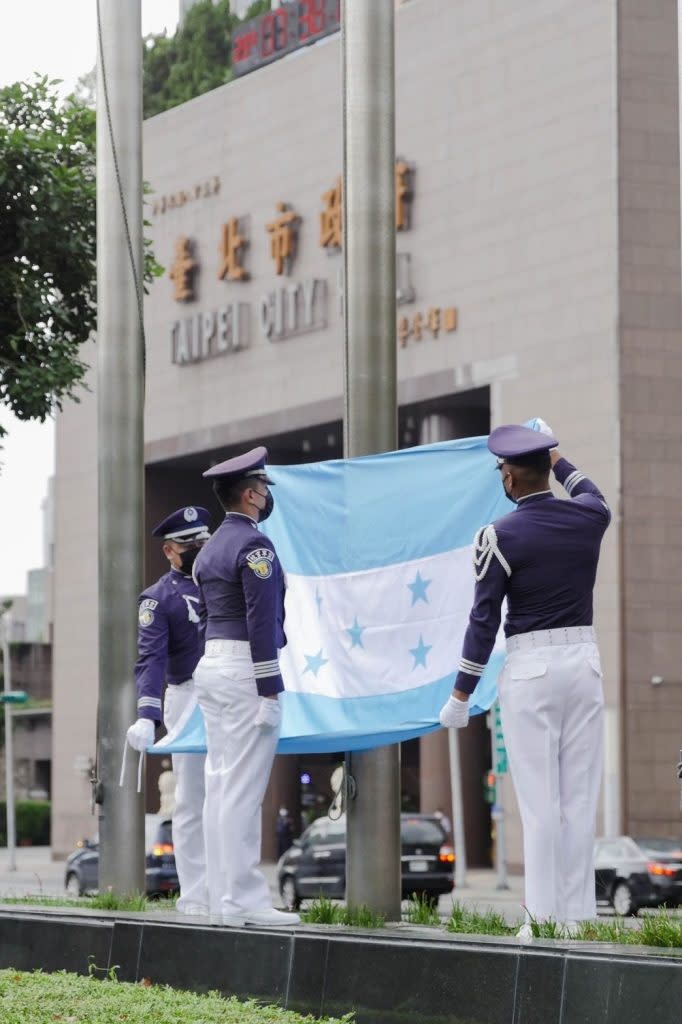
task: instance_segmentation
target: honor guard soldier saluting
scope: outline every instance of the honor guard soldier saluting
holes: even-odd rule
[[[204,507],[186,506],[171,514],[153,530],[153,536],[164,539],[163,551],[171,566],[170,571],[142,593],[139,600],[138,623],[138,658],[135,668],[138,696],[138,720],[128,729],[127,740],[132,748],[143,751],[154,742],[155,723],[162,721],[170,732],[194,697],[193,673],[202,652],[204,639],[200,616],[198,588],[191,575],[194,561],[201,547],[209,537],[209,513]],[[203,824],[204,782],[204,757],[193,754],[173,754],[172,764],[176,782],[174,811],[172,821],[174,850],[180,888],[177,910],[182,913],[208,915],[208,902]],[[166,681],[167,685],[162,713],[162,692]]]
[[[270,515],[273,505],[266,469],[267,449],[260,447],[208,469],[203,475],[213,480],[214,491],[226,514],[223,522],[200,553],[193,568],[207,615],[205,652],[195,673],[198,702],[204,715],[207,743],[205,829],[210,914],[213,921],[227,925],[255,924],[285,927],[300,922],[297,914],[274,910],[267,882],[259,868],[261,841],[261,810],[280,732],[281,710],[277,695],[284,689],[278,662],[278,650],[284,646],[284,575],[271,540],[260,532],[257,525]]]
[[[468,724],[468,701],[491,654],[500,623],[502,602],[506,598],[507,657],[498,683],[503,730],[522,821],[524,840],[526,921],[518,935],[525,940],[532,935],[530,921],[555,920],[570,934],[577,931],[577,922],[596,916],[593,852],[596,811],[602,771],[603,698],[600,660],[593,627],[593,592],[602,537],[610,521],[610,512],[598,488],[556,451],[558,442],[543,420],[535,420],[536,429],[511,425],[492,431],[487,446],[496,457],[505,493],[517,506],[517,510],[479,531],[474,541],[476,590],[453,695],[441,711],[441,724],[449,728]],[[572,501],[556,499],[549,488],[550,467]]]

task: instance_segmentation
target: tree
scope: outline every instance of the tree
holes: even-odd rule
[[[236,26],[270,9],[270,0],[258,0],[250,6],[243,20],[231,13],[229,0],[201,0],[188,11],[183,23],[172,36],[153,35],[146,38],[143,57],[144,89],[143,104],[145,117],[149,117],[169,109],[226,83],[231,80],[231,33]]]
[[[96,329],[95,219],[96,207],[95,156],[95,113],[72,98],[61,103],[54,81],[39,77],[30,83],[17,83],[0,89],[0,402],[8,406],[18,418],[43,420],[68,397],[75,397],[75,390],[87,370],[79,355],[80,347]],[[162,272],[145,242],[145,282]]]

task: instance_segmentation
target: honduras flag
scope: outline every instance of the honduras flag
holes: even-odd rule
[[[285,631],[289,642],[279,657],[284,682],[282,731],[278,749],[280,753],[311,753],[366,749],[410,739],[439,728],[438,713],[452,691],[474,592],[472,539],[477,530],[510,510],[484,438],[468,438],[366,457],[287,467],[267,466],[276,486],[274,511],[262,529],[272,538],[287,578]],[[191,707],[173,732],[152,748],[153,753],[206,751],[202,713]],[[471,700],[473,714],[488,709],[496,698],[496,681],[504,654],[496,649]]]

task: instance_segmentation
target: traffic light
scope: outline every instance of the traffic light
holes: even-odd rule
[[[492,805],[495,804],[496,796],[496,776],[494,771],[488,771],[484,773],[483,779],[484,797],[485,802]]]

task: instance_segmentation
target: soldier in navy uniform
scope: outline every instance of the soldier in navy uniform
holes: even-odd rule
[[[593,625],[593,594],[601,542],[612,515],[599,489],[559,453],[557,440],[542,419],[532,428],[510,425],[492,431],[487,446],[496,457],[505,492],[517,510],[479,531],[474,541],[475,596],[453,694],[440,713],[445,727],[462,727],[468,723],[468,702],[491,654],[500,623],[502,600],[508,601],[505,624],[507,656],[499,681],[499,698],[505,739],[523,826],[527,920],[518,935],[525,940],[532,935],[530,920],[555,920],[571,935],[579,922],[596,916],[593,850],[597,804],[602,772],[603,720],[602,670]],[[555,498],[549,486],[550,467],[572,501]]]
[[[138,658],[135,668],[138,696],[138,719],[127,731],[127,742],[135,749],[143,751],[154,742],[155,723],[163,722],[169,732],[174,727],[185,710],[194,703],[193,673],[203,650],[203,629],[198,589],[192,577],[193,563],[200,549],[209,536],[209,513],[204,507],[186,506],[172,513],[153,530],[153,536],[163,539],[163,550],[171,569],[140,595],[138,614]],[[180,890],[177,908],[180,913],[208,915],[208,902],[203,824],[204,782],[204,756],[192,754],[176,754],[171,758],[176,781],[173,840]],[[166,686],[162,715],[162,697],[165,682]]]
[[[286,642],[284,631],[284,575],[272,542],[257,526],[271,514],[273,501],[266,469],[267,449],[260,447],[208,469],[203,476],[213,480],[214,491],[225,512],[225,519],[195,560],[194,571],[207,616],[205,652],[195,672],[197,698],[205,720],[207,748],[205,822],[209,903],[212,922],[228,925],[257,924],[286,927],[300,922],[297,914],[274,910],[267,882],[259,868],[261,845],[261,811],[279,736],[282,713],[277,695],[284,689],[277,656]]]

